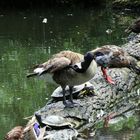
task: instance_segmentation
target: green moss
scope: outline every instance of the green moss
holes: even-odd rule
[[[127,129],[130,130],[134,130],[137,125],[139,120],[138,121],[138,117],[134,116],[130,117],[126,119],[127,118],[123,119],[122,119],[116,123],[112,124],[109,124],[109,129],[112,131],[119,131],[125,129],[123,130]],[[101,121],[97,124],[96,125],[97,130],[98,129],[103,127],[103,121]]]
[[[99,122],[94,126],[98,129],[99,129],[103,127],[103,121],[99,121],[101,122]]]
[[[110,125],[111,130],[116,131],[122,130],[125,129],[134,130],[138,122],[138,118],[136,117],[129,117],[131,118],[124,119],[119,121],[118,123]]]
[[[138,132],[136,132],[134,136],[133,135],[132,139],[129,140],[140,140],[140,133]]]
[[[123,125],[125,120],[122,120],[117,123],[115,124],[110,124],[109,126],[112,132],[113,131],[118,131],[123,129]]]
[[[127,119],[124,123],[123,128],[128,128],[132,130],[134,130],[138,122],[138,118],[136,117],[131,117]]]
[[[140,5],[140,1],[138,0],[114,0],[113,2],[113,6],[116,7],[138,7]]]

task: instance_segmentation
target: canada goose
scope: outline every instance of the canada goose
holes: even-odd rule
[[[82,84],[89,80],[93,78],[95,74],[97,69],[97,65],[95,61],[94,60],[94,56],[90,53],[89,52],[84,55],[70,51],[63,51],[59,53],[54,55],[53,56],[53,57],[46,62],[42,64],[39,65],[35,68],[33,73],[27,75],[27,77],[31,77],[34,76],[39,75],[39,76],[46,73],[52,74],[53,77],[52,77],[55,82],[60,85],[61,85],[63,92],[63,104],[67,107],[72,107],[74,106],[72,94],[73,86]],[[71,102],[66,102],[65,91],[65,89],[67,85],[69,86],[70,96],[69,101]],[[80,62],[81,62],[81,65],[82,73],[76,72],[74,65]]]
[[[140,18],[138,18],[135,22],[130,25],[125,31],[127,33],[131,33],[132,32],[136,33],[140,33]]]
[[[106,80],[109,81],[111,82],[109,83],[114,83],[111,78],[107,75],[106,70],[106,68],[119,68],[126,67],[134,71],[135,73],[140,74],[140,67],[136,64],[136,60],[132,57],[125,51],[121,48],[115,45],[106,45],[91,51],[92,54],[95,55],[95,60],[100,67],[101,65],[101,69]]]

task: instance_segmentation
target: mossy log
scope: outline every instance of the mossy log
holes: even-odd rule
[[[115,82],[115,85],[111,85],[107,83],[103,77],[99,67],[99,70],[95,77],[91,80],[92,85],[93,83],[94,89],[94,96],[84,96],[86,97],[80,99],[76,99],[75,102],[79,104],[79,106],[72,108],[64,108],[62,101],[60,101],[53,103],[48,104],[44,106],[44,107],[37,111],[42,117],[43,118],[50,115],[57,115],[61,116],[65,118],[71,122],[74,123],[73,128],[65,128],[57,130],[53,129],[46,132],[44,136],[46,139],[65,140],[76,138],[76,139],[80,139],[81,138],[77,138],[79,134],[86,130],[90,130],[95,131],[96,129],[96,124],[102,120],[104,120],[108,115],[113,114],[112,117],[116,117],[121,114],[128,111],[137,109],[140,105],[140,75],[135,74],[134,72],[127,68],[118,68],[110,69],[108,73],[112,78]],[[140,42],[139,44],[140,37],[138,34],[137,37],[132,41],[122,46],[128,53],[134,57],[139,61],[140,59]],[[26,139],[28,139],[27,136]]]
[[[126,8],[124,7],[129,8],[138,8],[139,10],[140,2],[139,0],[113,0],[112,2],[112,6],[115,8]]]

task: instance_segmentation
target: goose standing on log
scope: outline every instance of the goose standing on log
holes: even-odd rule
[[[94,59],[94,56],[90,53],[89,52],[84,55],[70,51],[63,51],[59,53],[54,55],[53,56],[53,57],[46,62],[39,65],[34,69],[33,73],[28,74],[27,76],[28,78],[33,76],[45,74],[47,73],[52,74],[53,77],[52,77],[55,82],[60,85],[61,85],[63,93],[63,103],[65,106],[66,107],[74,107],[74,104],[72,94],[73,86],[82,84],[89,80],[93,78],[97,70],[97,65]],[[69,88],[70,96],[69,98],[69,102],[66,102],[65,91],[65,89],[68,84]],[[78,70],[82,71],[81,72],[77,72],[77,65],[75,64],[79,64],[81,65],[80,68],[78,66]]]
[[[91,52],[95,57],[95,59],[98,65],[101,66],[101,69],[106,80],[113,84],[114,83],[116,83],[111,79],[112,78],[108,76],[107,73],[106,69],[109,68],[121,68],[126,67],[134,71],[135,73],[140,74],[140,68],[137,64],[136,60],[125,51],[121,48],[115,45],[106,45],[101,47],[91,51]]]

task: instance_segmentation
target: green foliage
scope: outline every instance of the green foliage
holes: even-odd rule
[[[110,139],[110,138],[119,140],[120,139],[125,139],[127,136],[127,139],[132,140],[139,140],[140,138],[139,130],[140,130],[139,126],[139,122],[140,120],[139,115],[136,115],[135,113],[135,115],[128,118],[123,118],[123,120],[121,116],[120,118],[119,116],[120,120],[117,118],[116,119],[120,121],[116,121],[117,122],[113,124],[109,124],[109,128],[103,128],[103,121],[102,121],[97,124],[96,124],[95,128],[97,128],[97,135],[95,135],[95,140],[96,138],[96,137],[100,136],[104,138],[105,139]]]
[[[113,2],[114,8],[115,6],[118,7],[139,7],[140,5],[140,1],[138,0],[114,0]]]
[[[139,121],[139,120],[138,116],[131,116],[133,117],[125,118],[119,118],[121,119],[117,122],[112,124],[109,124],[109,128],[110,130],[116,132],[114,131],[127,130],[134,130],[136,127]],[[103,128],[103,123],[105,122],[101,121],[98,123],[97,123],[95,127],[98,129]]]
[[[137,131],[134,135],[130,140],[140,140],[140,133]]]
[[[122,129],[127,130],[134,130],[136,126],[136,125],[138,122],[138,118],[136,117],[129,117],[129,118],[121,120],[117,123],[110,125],[110,127],[112,131],[115,131],[124,130]]]
[[[101,121],[99,122],[95,125],[95,129],[96,128],[98,129],[103,128],[103,123],[105,122]]]
[[[91,7],[91,6],[93,7],[104,6],[107,0],[41,0],[43,1],[37,0],[19,0],[21,1],[17,0],[8,1],[10,0],[3,0],[5,1],[0,1],[0,8],[10,8],[12,7],[14,9],[20,9],[37,8],[45,8],[50,7],[48,8],[53,7],[65,7],[69,6],[70,7],[68,8],[77,6],[86,7]]]

